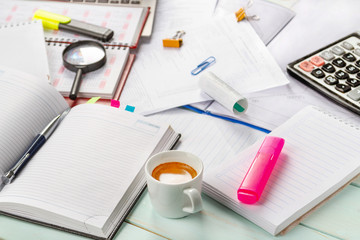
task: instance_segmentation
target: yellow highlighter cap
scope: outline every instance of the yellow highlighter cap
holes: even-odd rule
[[[34,14],[34,15],[33,19],[37,19],[42,20],[43,24],[43,27],[49,29],[53,29],[57,30],[60,23],[63,24],[67,24],[71,22],[71,18],[58,14],[52,13],[44,10],[38,9]]]

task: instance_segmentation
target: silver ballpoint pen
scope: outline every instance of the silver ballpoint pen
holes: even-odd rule
[[[62,113],[58,115],[45,127],[41,133],[37,135],[30,146],[25,152],[19,160],[12,166],[10,170],[5,173],[1,178],[1,179],[0,192],[4,186],[11,183],[14,179],[16,175],[26,164],[31,158],[37,152],[50,136],[54,131],[60,122],[67,113],[68,113],[69,109],[68,109]]]

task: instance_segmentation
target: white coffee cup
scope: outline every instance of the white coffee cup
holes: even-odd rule
[[[145,171],[147,182],[148,190],[152,204],[155,210],[161,215],[168,218],[180,218],[199,211],[202,210],[201,188],[202,184],[203,166],[201,159],[190,153],[182,151],[172,150],[174,151],[167,151],[156,154],[149,159],[148,160],[145,165]],[[184,182],[167,182],[156,180],[152,175],[154,169],[160,165],[171,162],[176,163],[185,164],[196,170],[196,176]]]

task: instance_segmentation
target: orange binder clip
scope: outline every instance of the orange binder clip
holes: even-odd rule
[[[166,47],[180,48],[183,42],[183,41],[181,37],[185,34],[185,31],[177,31],[175,35],[171,38],[163,39],[163,46]]]
[[[235,12],[235,15],[237,19],[237,23],[238,22],[244,19],[246,15],[245,12],[244,8],[240,8],[239,10]]]
[[[260,18],[256,15],[249,16],[246,14],[246,10],[252,6],[253,2],[253,0],[249,0],[246,6],[245,7],[241,7],[239,10],[235,12],[235,17],[236,15],[237,22],[239,22],[245,18],[249,20],[259,20]]]

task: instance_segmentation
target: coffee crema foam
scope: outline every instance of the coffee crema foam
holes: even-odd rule
[[[154,169],[152,173],[152,177],[161,182],[166,183],[183,183],[189,181],[197,176],[197,172],[190,166],[184,163],[178,162],[168,162],[159,165]]]

